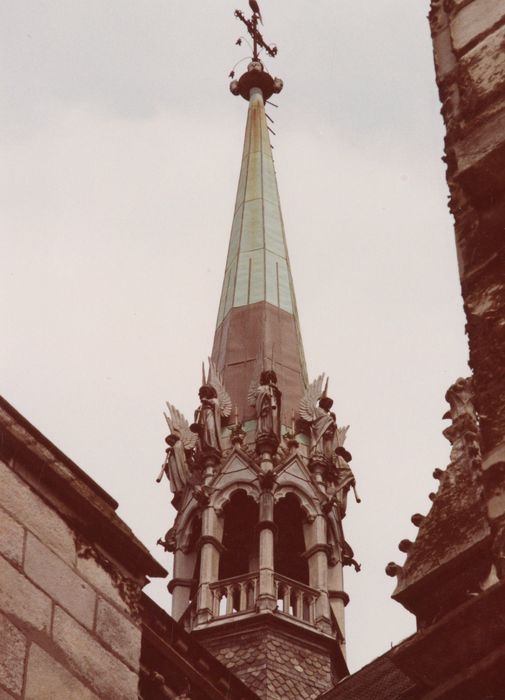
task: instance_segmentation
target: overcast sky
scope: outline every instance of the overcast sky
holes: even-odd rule
[[[2,395],[119,501],[119,513],[169,571],[172,562],[154,542],[173,522],[168,483],[154,483],[164,456],[164,400],[169,400],[190,416],[196,406],[201,362],[211,350],[240,163],[247,104],[228,92],[228,72],[248,51],[234,44],[243,31],[232,10],[247,7],[245,0],[3,0],[0,4],[1,226],[0,283]],[[389,598],[395,583],[383,574],[387,561],[404,559],[396,547],[401,538],[416,536],[409,516],[428,512],[433,469],[447,464],[450,446],[442,436],[445,390],[459,376],[467,376],[467,346],[442,156],[443,135],[427,19],[428,0],[263,0],[264,35],[279,46],[279,56],[267,66],[286,83],[269,112],[275,121],[274,154],[309,374],[328,373],[339,424],[351,424],[348,439],[362,504],[350,503],[344,529],[363,570],[358,574],[346,569],[348,657],[354,671],[413,631],[413,617]],[[147,587],[159,603],[168,608],[166,580]]]

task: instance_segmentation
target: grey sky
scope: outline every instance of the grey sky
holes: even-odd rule
[[[211,349],[237,182],[247,106],[228,92],[228,71],[248,51],[233,45],[242,30],[232,11],[248,3],[231,1],[7,0],[0,4],[1,234],[2,394],[119,501],[121,515],[166,567],[172,563],[154,543],[172,523],[168,485],[153,482],[163,458],[163,404],[167,398],[190,416],[196,405],[200,365]],[[346,571],[349,662],[355,669],[414,630],[412,617],[388,599],[394,583],[383,574],[390,559],[403,560],[396,543],[415,534],[410,514],[429,510],[428,492],[436,488],[430,472],[448,463],[448,444],[442,437],[445,389],[466,370],[467,351],[442,156],[443,133],[433,69],[426,0],[352,0],[262,0],[266,39],[279,44],[279,56],[267,66],[286,83],[269,112],[275,121],[274,153],[309,374],[329,373],[339,422],[352,425],[347,439],[363,503],[351,503],[345,523],[347,536],[364,568],[359,575]],[[158,601],[167,605],[166,582],[149,586]]]

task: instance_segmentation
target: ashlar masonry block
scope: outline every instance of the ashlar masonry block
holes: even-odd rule
[[[2,615],[0,615],[0,683],[10,691],[16,694],[20,694],[22,689],[24,670],[24,664],[26,649],[26,643],[24,635],[11,623]]]
[[[0,609],[20,623],[20,626],[32,628],[40,632],[49,632],[51,621],[51,615],[52,605],[49,597],[35,586],[4,559],[0,556]]]
[[[107,571],[92,557],[86,558],[78,556],[77,561],[77,572],[103,596],[111,601],[121,610],[127,614],[131,612],[129,607],[122,597],[112,578],[111,574]]]
[[[0,508],[0,553],[16,565],[21,565],[23,557],[24,539],[24,528],[11,517],[7,512]]]
[[[97,635],[133,669],[138,670],[139,666],[141,639],[141,630],[133,624],[112,606],[102,599],[99,599],[97,608],[96,631]]]
[[[53,637],[54,641],[64,655],[72,672],[84,679],[98,696],[110,700],[138,700],[137,688],[138,684],[138,676],[116,657],[102,646],[97,639],[71,617],[62,608],[56,607],[53,622]]]
[[[27,537],[25,559],[25,571],[28,577],[47,593],[58,603],[72,614],[76,619],[89,628],[93,627],[96,596],[92,588],[58,557],[45,547],[39,540],[29,533]]]
[[[471,82],[471,88],[475,91],[475,95],[481,99],[503,87],[505,82],[505,27],[502,27],[489,35],[474,48],[465,54],[461,61],[461,66],[466,70]]]
[[[98,696],[93,693],[65,668],[35,643],[30,648],[27,669],[27,679],[24,700],[56,700],[60,698],[66,700],[98,700]]]
[[[488,32],[501,21],[505,19],[505,0],[473,0],[459,11],[451,21],[451,32],[453,40],[453,45],[456,51],[461,51],[474,40]]]
[[[75,560],[75,543],[73,533],[60,516],[45,503],[26,483],[5,464],[0,460],[0,482],[3,486],[0,490],[0,503],[11,515],[39,537],[49,548],[56,552],[64,559],[73,564]]]

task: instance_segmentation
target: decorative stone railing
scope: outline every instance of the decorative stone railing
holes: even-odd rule
[[[315,625],[315,603],[320,594],[317,590],[299,582],[279,574],[275,574],[275,578],[276,594],[280,612],[312,625]]]
[[[209,585],[212,597],[212,618],[217,619],[254,611],[259,591],[259,576],[257,571],[252,573],[220,580]],[[310,625],[315,625],[315,611],[316,601],[319,596],[318,591],[302,583],[276,573],[274,577],[276,598],[278,602],[277,612],[291,617]],[[188,609],[183,616],[185,624],[192,625],[193,610]]]
[[[210,587],[212,595],[213,613],[213,619],[254,610],[258,592],[258,572],[253,573],[221,580],[211,584]]]

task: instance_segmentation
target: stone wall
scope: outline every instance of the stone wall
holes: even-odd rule
[[[148,580],[146,575],[162,576],[166,573],[116,514],[116,502],[0,397],[0,698],[40,700],[59,698],[125,700],[137,698],[142,630],[139,609],[141,590]]]
[[[455,232],[470,348],[470,362],[474,375],[475,401],[480,417],[484,461],[491,453],[502,452],[505,457],[505,239],[504,231],[505,199],[505,0],[432,0],[430,21],[433,38],[436,75],[447,132],[446,145],[447,178],[450,191],[450,207],[455,219]]]
[[[137,690],[141,632],[128,597],[121,594],[112,575],[79,542],[72,531],[57,513],[50,507],[4,463],[0,462],[0,576],[2,583],[0,593],[1,622],[0,645],[0,684],[10,697],[41,700],[45,698],[104,698],[122,700],[137,698]]]
[[[437,79],[446,129],[445,150],[451,210],[455,219],[455,232],[462,292],[466,314],[475,403],[480,422],[482,461],[482,478],[493,539],[494,569],[489,581],[505,577],[505,0],[432,0],[430,16]]]

